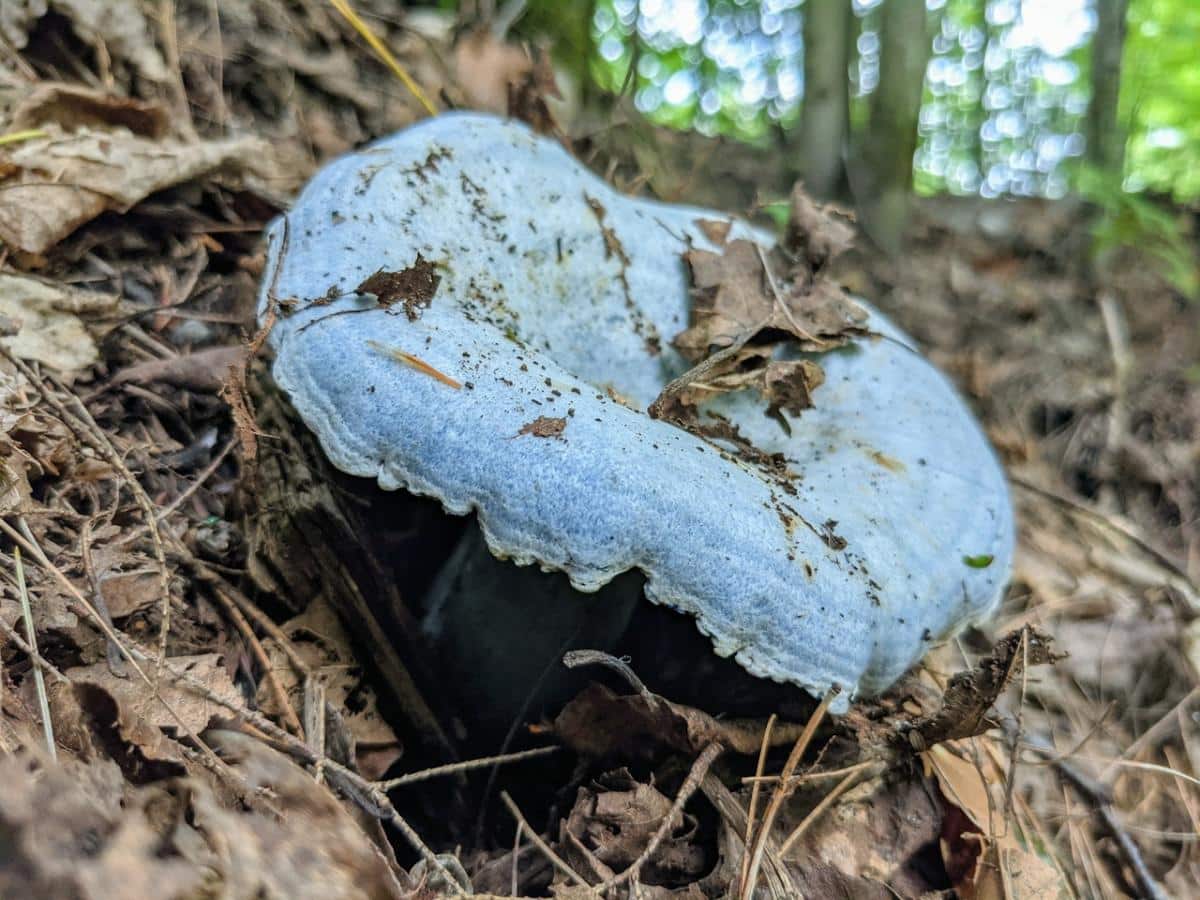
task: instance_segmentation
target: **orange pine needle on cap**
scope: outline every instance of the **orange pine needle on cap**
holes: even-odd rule
[[[393,347],[389,347],[373,340],[367,340],[367,344],[374,349],[408,365],[417,370],[455,389],[462,389],[462,384],[441,372],[418,357]]]

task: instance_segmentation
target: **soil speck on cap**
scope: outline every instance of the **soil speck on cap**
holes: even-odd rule
[[[421,310],[429,307],[441,280],[435,266],[418,253],[413,265],[393,273],[380,268],[357,286],[356,292],[374,294],[380,305],[388,309],[399,301],[402,305],[410,321],[419,318]]]
[[[547,438],[557,438],[561,439],[567,423],[567,418],[541,416],[523,426],[518,433],[518,436],[528,434],[536,437]]]

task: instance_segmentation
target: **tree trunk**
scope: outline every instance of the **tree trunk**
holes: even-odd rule
[[[1096,7],[1098,17],[1096,34],[1093,39],[1091,85],[1092,93],[1086,126],[1086,160],[1107,175],[1120,179],[1123,174],[1125,143],[1125,134],[1118,121],[1119,85],[1128,0],[1097,0]]]
[[[880,80],[871,100],[869,123],[862,138],[860,158],[865,171],[856,188],[856,199],[866,233],[887,253],[900,251],[910,201],[913,159],[916,146],[918,117],[922,96],[925,70],[931,45],[926,29],[925,4],[916,0],[885,0],[882,6]]]
[[[799,142],[805,185],[809,193],[821,200],[831,200],[846,194],[848,188],[844,160],[844,154],[849,132],[849,78],[848,73],[850,38],[853,16],[851,0],[809,0],[805,8],[804,31],[804,94],[799,131]]]

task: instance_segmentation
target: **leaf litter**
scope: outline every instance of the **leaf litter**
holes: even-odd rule
[[[767,250],[747,239],[726,240],[727,230],[708,224],[706,232],[719,239],[720,252],[692,248],[683,255],[692,282],[692,322],[671,342],[694,367],[670,382],[650,406],[649,413],[711,436],[720,436],[698,415],[701,404],[725,393],[754,389],[767,403],[767,413],[789,431],[791,426],[782,411],[796,417],[814,404],[814,394],[825,379],[818,359],[793,359],[783,354],[818,353],[844,346],[851,338],[867,336],[866,314],[827,272],[828,263],[851,246],[852,232],[831,208],[817,207],[797,185],[791,197],[792,219],[784,242]]]
[[[30,361],[68,411],[81,401],[126,468],[122,472],[88,442],[90,424],[49,407],[27,375],[0,358],[0,457],[5,560],[21,540],[39,656],[46,661],[60,763],[47,763],[30,656],[21,647],[19,598],[6,575],[0,606],[0,828],[13,837],[15,864],[0,871],[0,894],[173,896],[402,896],[451,890],[438,872],[459,866],[478,892],[583,896],[636,863],[665,824],[663,838],[638,871],[640,897],[737,895],[748,820],[757,821],[804,722],[778,723],[756,770],[766,722],[735,722],[634,690],[593,686],[527,737],[568,746],[566,771],[514,762],[509,786],[544,844],[590,887],[573,883],[507,821],[478,845],[445,827],[462,814],[463,775],[430,779],[442,793],[397,787],[390,810],[362,774],[423,765],[404,738],[387,679],[371,682],[373,651],[335,633],[330,621],[269,591],[246,596],[241,471],[251,466],[250,447],[219,455],[238,430],[254,435],[254,362],[242,370],[236,424],[204,368],[247,359],[240,332],[254,329],[244,297],[259,256],[257,233],[319,161],[421,115],[401,93],[378,91],[386,72],[320,4],[262,15],[250,3],[177,2],[178,48],[165,47],[146,3],[55,2],[0,6],[0,23],[28,92],[0,110],[4,129],[46,132],[0,148],[2,279],[20,293],[50,291],[46,304],[7,312],[17,338],[38,315],[64,316],[41,355],[9,336],[9,352]],[[778,895],[915,896],[954,889],[963,897],[1187,895],[1198,875],[1188,840],[1195,830],[1195,787],[1197,674],[1185,631],[1197,606],[1196,453],[1200,409],[1183,373],[1195,364],[1195,315],[1136,264],[1116,271],[1109,286],[1130,321],[1140,368],[1115,391],[1109,335],[1097,324],[1075,223],[1036,205],[1012,205],[1013,225],[963,223],[963,210],[922,207],[912,260],[896,264],[852,247],[846,221],[795,194],[785,252],[769,254],[729,241],[719,222],[700,226],[719,251],[688,254],[698,311],[675,345],[697,369],[661,401],[662,413],[720,431],[720,420],[694,413],[719,392],[755,390],[783,423],[820,399],[819,354],[859,335],[851,293],[894,299],[889,308],[971,395],[1014,476],[1021,523],[1017,581],[992,632],[933,652],[922,669],[886,696],[818,726],[792,777],[800,781],[768,835],[759,887]],[[389,44],[431,96],[465,97],[454,70],[471,71],[472,52],[454,53],[452,28],[420,36],[384,22]],[[687,136],[659,133],[648,143],[609,131],[578,145],[627,189],[645,172],[661,196],[675,162],[646,147],[686,148]],[[515,106],[549,130],[545,65],[503,42],[514,61],[476,106]],[[169,666],[190,665],[186,680],[152,675],[162,613],[157,561],[128,476],[153,500],[170,566]],[[738,177],[687,178],[697,202],[737,209],[772,175],[757,158],[736,202],[710,200]],[[255,641],[305,723],[305,742],[283,730]],[[147,681],[105,657],[109,632],[141,662]],[[65,68],[30,33],[64,23]],[[693,764],[713,745],[723,749],[675,815]],[[1104,790],[1090,794],[1064,785],[1062,761],[1089,773]],[[1025,670],[1055,653],[1022,627],[1037,624],[1074,658]],[[235,594],[252,627],[248,638],[217,598]],[[178,75],[192,105],[163,104]],[[229,136],[229,121],[273,146]],[[89,85],[64,81],[63,73],[89,72]],[[554,808],[530,784],[562,794]],[[779,846],[803,824],[803,835],[781,856]],[[1046,739],[1055,758],[1024,748]]]

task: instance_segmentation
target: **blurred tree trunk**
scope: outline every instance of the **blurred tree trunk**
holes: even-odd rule
[[[881,52],[879,84],[871,97],[869,122],[859,142],[861,149],[858,155],[864,171],[855,184],[856,201],[866,233],[886,252],[895,253],[900,249],[910,203],[913,159],[917,140],[917,127],[926,65],[932,47],[926,28],[925,3],[914,0],[884,0],[880,28]]]
[[[1093,41],[1091,83],[1092,93],[1086,126],[1086,160],[1104,173],[1118,179],[1123,175],[1125,144],[1125,134],[1118,121],[1119,90],[1122,55],[1126,29],[1127,0],[1096,0],[1097,28]]]
[[[799,128],[799,147],[805,184],[809,192],[819,199],[830,200],[846,194],[848,188],[844,159],[844,154],[849,132],[849,81],[848,68],[853,19],[852,0],[808,0],[805,8],[804,29],[804,95]]]

